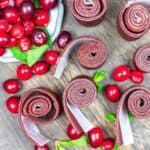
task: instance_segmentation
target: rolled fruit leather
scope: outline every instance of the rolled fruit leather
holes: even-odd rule
[[[86,35],[88,36],[82,36],[75,39],[71,41],[61,53],[59,58],[56,64],[51,67],[51,75],[52,75],[57,78],[60,78],[63,73],[64,70],[67,65],[69,57],[73,52],[73,51],[77,51],[77,59],[80,64],[84,67],[90,69],[96,69],[102,66],[107,59],[107,55],[108,55],[106,46],[105,45],[102,41],[95,37]]]
[[[105,0],[71,0],[70,5],[71,11],[76,20],[80,23],[87,26],[92,26],[100,23],[102,20],[106,12],[107,8],[107,1]]]
[[[90,77],[84,76],[79,76],[75,78],[66,86],[66,87],[63,93],[63,104],[65,113],[69,121],[75,129],[79,132],[84,131],[84,132],[88,132],[90,130],[94,127],[83,114],[80,110],[81,107],[84,107],[89,105],[94,102],[96,98],[97,92],[95,84]]]
[[[116,126],[115,131],[117,139],[117,144],[122,145],[124,145],[133,144],[134,142],[132,133],[129,119],[128,118],[128,111],[134,116],[138,118],[146,118],[150,117],[150,89],[146,87],[137,85],[136,85],[127,89],[123,94],[121,98],[118,106],[117,113]]]
[[[58,116],[60,112],[60,104],[58,99],[54,92],[53,92],[50,90],[43,88],[40,87],[40,88],[31,89],[23,94],[21,97],[19,107],[19,119],[21,127],[24,133],[29,140],[33,143],[37,145],[42,146],[46,144],[51,141],[53,142],[53,139],[45,136],[41,133],[37,125],[38,124],[46,124],[54,122]]]
[[[118,28],[119,31],[122,36],[123,37],[128,40],[133,40],[137,39],[141,37],[146,33],[147,33],[150,27],[150,1],[148,0],[132,0],[130,1],[122,7],[119,13],[117,22]]]

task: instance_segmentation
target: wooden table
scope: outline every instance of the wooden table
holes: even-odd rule
[[[100,38],[107,46],[109,53],[109,59],[102,68],[111,72],[117,66],[121,64],[127,64],[132,61],[133,54],[140,45],[150,42],[150,35],[149,33],[140,39],[132,42],[129,42],[121,38],[116,28],[116,19],[120,8],[126,0],[108,0],[108,11],[106,16],[103,22],[97,26],[88,28],[79,24],[72,16],[69,10],[69,5],[66,3],[71,0],[67,0],[65,3],[65,15],[64,19],[63,30],[69,30],[73,35],[73,37],[84,35],[94,35]],[[5,103],[9,95],[5,93],[2,89],[2,84],[6,79],[11,78],[16,78],[16,68],[19,63],[12,63],[6,64],[0,63],[0,150],[33,150],[33,146],[23,134],[18,123],[18,119],[16,115],[12,115],[6,110]],[[23,87],[19,94],[21,94],[28,89],[36,87],[45,87],[50,88],[57,92],[61,99],[62,92],[67,83],[74,77],[82,74],[92,76],[96,70],[93,71],[87,70],[81,67],[76,60],[76,55],[75,53],[70,57],[69,64],[60,80],[54,78],[48,73],[42,77],[38,77],[34,76],[30,81],[23,82]],[[103,94],[99,94],[95,102],[87,108],[83,108],[82,110],[92,123],[100,125],[104,129],[106,136],[110,137],[115,138],[114,131],[114,124],[106,121],[104,115],[107,112],[115,112],[116,110],[117,104],[110,104],[106,99]],[[150,150],[150,119],[145,119],[141,120],[135,119],[132,123],[132,127],[135,143],[127,147],[122,147],[121,150]],[[62,139],[67,139],[66,132],[65,132],[68,122],[63,112],[62,114],[53,124],[49,124],[44,126],[40,126],[40,128],[45,135],[55,138]],[[130,81],[125,82],[120,84],[120,85],[123,90],[132,85]],[[143,84],[149,86],[150,84],[150,74],[145,74],[145,80]],[[58,49],[55,45],[51,49]],[[54,150],[53,145],[50,145],[51,149]],[[114,83],[114,81],[110,80],[110,83]]]

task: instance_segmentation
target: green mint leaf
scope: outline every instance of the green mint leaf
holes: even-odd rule
[[[128,113],[128,117],[131,122],[134,118],[134,116],[130,113]]]
[[[106,113],[105,116],[106,120],[111,122],[115,122],[116,118],[116,115],[113,113]]]
[[[116,145],[113,149],[114,150],[120,150],[119,146]]]
[[[17,46],[13,46],[15,47],[10,48],[10,50],[13,56],[17,59],[24,63],[27,63],[27,54],[23,52],[21,52],[19,48]]]
[[[34,65],[42,56],[48,48],[49,47],[46,43],[45,45],[39,46],[37,46],[33,45],[31,50],[27,52],[27,64],[30,66]]]
[[[99,83],[96,84],[97,90],[98,94],[99,93],[103,91],[103,85]]]
[[[39,8],[40,6],[39,0],[34,0],[34,4],[35,8]]]
[[[93,77],[94,82],[97,83],[98,83],[104,80],[108,72],[104,70],[99,70],[98,72],[97,70]]]
[[[59,144],[63,147],[67,148],[72,147],[87,147],[89,144],[87,136],[82,136],[82,137],[76,140],[64,141],[59,141]]]
[[[29,50],[29,51],[25,53],[26,52],[21,52],[19,48],[16,46],[12,47],[10,50],[14,57],[24,63],[30,66],[31,66],[37,62],[42,56],[47,49],[48,49],[49,45],[45,44],[46,45],[38,46],[32,45],[31,50]]]
[[[59,143],[55,145],[55,150],[65,150],[64,146],[63,148]]]

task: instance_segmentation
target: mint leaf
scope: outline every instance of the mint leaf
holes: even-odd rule
[[[28,63],[26,62],[27,58],[27,54],[23,52],[21,52],[17,46],[13,46],[15,47],[10,48],[10,50],[14,57],[24,63]]]
[[[113,149],[114,150],[120,150],[119,146],[116,145]]]
[[[99,70],[98,72],[97,70],[93,77],[94,82],[97,83],[98,83],[104,80],[108,72],[104,70]]]
[[[99,83],[97,85],[96,83],[97,91],[98,93],[102,92],[103,88],[103,85]]]
[[[131,122],[134,118],[134,116],[130,113],[128,113],[128,117]]]
[[[27,52],[27,63],[30,67],[31,66],[37,62],[48,48],[50,46],[46,45],[43,45],[39,47],[34,45],[33,45],[31,50]]]
[[[34,0],[34,4],[35,8],[39,8],[40,6],[39,0]]]
[[[31,66],[37,62],[42,56],[47,49],[48,49],[49,45],[45,44],[46,45],[38,46],[32,45],[31,50],[29,50],[29,51],[25,53],[26,52],[21,52],[19,48],[16,46],[12,47],[10,50],[14,57],[24,63],[30,66]]]
[[[106,120],[111,122],[115,122],[116,118],[116,115],[113,113],[106,113],[105,116]]]
[[[82,137],[76,140],[64,141],[59,141],[59,144],[63,147],[67,148],[72,147],[87,147],[89,144],[87,136],[82,136]]]

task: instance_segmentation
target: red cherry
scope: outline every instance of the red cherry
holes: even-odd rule
[[[39,146],[35,145],[34,148],[34,150],[50,150],[48,146],[49,145]]]
[[[59,48],[64,49],[68,43],[72,40],[71,34],[67,31],[62,31],[59,35],[56,41],[57,44]]]
[[[4,55],[6,50],[4,49],[6,48],[0,47],[0,56]]]
[[[105,90],[105,94],[109,101],[110,100],[111,102],[115,102],[119,101],[120,95],[121,97],[121,92],[119,87],[117,85],[111,84],[113,85],[107,85]]]
[[[131,72],[131,74],[130,78],[135,84],[139,84],[143,82],[144,78],[144,73],[139,71],[134,70],[134,71]]]
[[[49,67],[48,63],[45,61],[40,61],[38,62],[32,66],[32,72],[37,75],[42,75],[46,73],[48,71]]]
[[[28,36],[31,35],[35,28],[35,23],[33,21],[29,20],[25,20],[23,23],[24,30],[26,35]]]
[[[36,12],[35,19],[35,23],[39,26],[46,26],[49,22],[50,18],[49,14],[46,10],[42,9],[37,9]]]
[[[102,146],[101,144],[103,150],[113,150],[113,149],[115,145],[114,140],[110,139],[106,139],[102,142]]]
[[[28,1],[26,0],[15,0],[15,4],[17,7],[21,7],[20,6],[23,2]],[[33,2],[32,1],[34,0],[28,0],[29,1]]]
[[[51,65],[55,65],[59,57],[59,53],[55,51],[51,50],[52,51],[47,51],[44,56],[45,60]]]
[[[103,130],[101,128],[97,127],[96,127],[92,129],[88,132],[88,134],[89,142],[91,146],[91,147],[96,148],[100,146],[102,144],[103,140]]]
[[[7,45],[9,41],[9,37],[7,33],[0,32],[0,47],[3,47]]]
[[[0,8],[6,8],[4,7],[14,6],[14,1],[12,0],[0,0]]]
[[[17,24],[13,25],[10,32],[11,32],[11,36],[17,39],[19,39],[24,36],[24,27],[20,24]]]
[[[9,28],[9,25],[7,20],[5,19],[0,19],[0,32],[7,32]]]
[[[18,113],[19,104],[20,98],[16,96],[11,96],[13,97],[8,98],[6,102],[7,110],[8,108],[9,112],[14,113],[14,114]]]
[[[69,124],[67,128],[67,134],[69,138],[73,140],[76,139],[81,138],[79,137],[83,136],[84,132],[79,133],[79,132],[75,130],[71,124]]]
[[[58,0],[40,0],[40,5],[41,5],[43,9],[48,9],[48,10],[52,9],[57,6],[58,2]]]
[[[21,86],[18,80],[14,79],[10,79],[6,80],[3,84],[3,88],[7,93],[12,94],[16,93],[20,90]]]
[[[9,44],[5,46],[8,48],[14,47],[17,43],[17,42],[16,38],[12,37],[11,36],[8,43]]]
[[[32,74],[32,69],[28,66],[26,64],[22,64],[18,66],[17,69],[17,77],[21,80],[27,80],[31,78]]]
[[[19,15],[17,9],[14,7],[8,7],[4,9],[3,13],[5,20],[6,18],[8,22],[11,23],[16,23],[18,19]]]
[[[23,37],[18,40],[18,45],[19,49],[23,52],[26,52],[30,50],[31,48],[31,42],[29,38],[27,37]]]
[[[113,79],[116,81],[121,81],[119,82],[124,81],[128,79],[129,79],[130,75],[130,71],[129,67],[122,65],[118,67],[114,70],[114,71],[112,75]]]

